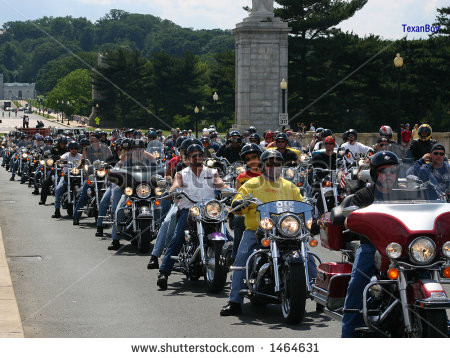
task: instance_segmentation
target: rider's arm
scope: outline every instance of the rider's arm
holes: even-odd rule
[[[151,161],[156,162],[156,160],[154,156],[148,152],[145,151],[144,154],[144,156],[150,159]]]
[[[183,184],[182,177],[181,173],[176,173],[174,179],[173,183],[170,189],[168,190],[171,192],[176,189],[178,188],[182,188]]]
[[[214,176],[214,184],[217,189],[220,190],[224,188],[228,188],[228,185],[225,184],[216,171],[215,175]]]

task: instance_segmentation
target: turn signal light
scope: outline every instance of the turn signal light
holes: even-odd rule
[[[347,158],[350,158],[352,156],[349,154],[347,154]]]
[[[389,279],[394,280],[398,279],[399,273],[398,269],[394,268],[390,268],[388,271],[388,275]]]
[[[303,186],[303,184],[304,183],[300,182],[296,185],[299,187]]]
[[[312,247],[316,247],[318,245],[318,241],[315,239],[313,239],[309,241],[310,246]]]
[[[446,278],[450,278],[450,267],[446,267],[443,272],[444,277]]]
[[[161,203],[159,200],[156,200],[155,203],[155,205],[159,206]]]
[[[268,239],[262,239],[261,241],[261,245],[264,247],[269,247],[270,245],[270,240]]]
[[[324,184],[325,187],[331,187],[332,185],[333,184],[329,181],[325,181]]]
[[[63,173],[61,173],[61,176],[64,177],[66,175]]]
[[[91,180],[87,180],[87,184],[90,185],[92,184],[92,181]]]
[[[125,202],[127,203],[126,204],[127,206],[131,206],[132,204],[133,203],[129,200]]]

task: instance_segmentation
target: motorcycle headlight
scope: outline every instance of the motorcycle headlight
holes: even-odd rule
[[[400,257],[402,253],[402,247],[398,243],[392,242],[394,243],[390,243],[386,248],[386,253],[388,257],[392,259],[396,259]]]
[[[442,248],[443,255],[448,258],[450,258],[450,241],[445,242]]]
[[[213,161],[215,160],[210,160],[212,159],[208,160],[207,159],[206,165],[209,167],[213,167],[215,162]]]
[[[268,218],[265,218],[260,221],[260,226],[265,230],[270,230],[272,229],[274,224],[273,223],[272,219]]]
[[[205,209],[206,216],[210,218],[211,219],[216,219],[220,216],[222,212],[222,208],[221,204],[217,201],[211,201],[206,204]]]
[[[298,218],[292,215],[286,215],[280,219],[278,226],[279,231],[285,236],[289,237],[293,237],[297,235],[299,232],[301,227],[300,222]]]
[[[289,180],[294,178],[295,174],[294,170],[292,169],[287,169],[286,171],[285,169],[284,177]]]
[[[89,169],[89,166],[88,165],[84,165],[83,168],[84,172],[86,172],[87,173]]]
[[[97,172],[97,176],[101,177],[103,178],[106,174],[107,173],[106,170],[98,170]]]
[[[246,170],[244,166],[237,166],[236,169],[236,173],[239,174],[244,173]]]
[[[48,159],[47,158],[46,163],[48,166],[52,166],[54,164],[54,160],[52,159]]]
[[[45,165],[45,161],[43,160],[41,160],[39,161],[40,165]]]
[[[436,249],[434,241],[427,237],[418,237],[412,241],[409,247],[409,255],[411,260],[416,263],[425,265],[431,262],[435,257],[436,253]]]
[[[124,190],[124,194],[128,196],[131,196],[133,193],[133,189],[130,187],[126,187]]]
[[[80,172],[81,171],[77,168],[73,168],[71,171],[71,174],[74,175],[78,175]]]
[[[156,188],[155,190],[155,194],[156,196],[160,196],[163,192],[163,189],[159,188]]]
[[[190,210],[191,215],[195,217],[196,217],[200,215],[200,211],[199,207],[195,206],[193,206]]]
[[[160,153],[158,152],[153,152],[152,155],[156,158],[154,159],[159,159],[160,157]]]
[[[147,198],[151,193],[151,187],[147,184],[139,184],[136,189],[136,193],[139,198]]]
[[[29,157],[28,156],[28,154],[27,153],[23,153],[22,157],[25,158]]]

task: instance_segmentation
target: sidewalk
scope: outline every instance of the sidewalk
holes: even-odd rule
[[[0,230],[0,338],[24,338],[24,334],[22,324],[10,275],[9,267],[8,267],[1,229]]]

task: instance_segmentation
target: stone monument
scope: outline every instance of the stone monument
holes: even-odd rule
[[[278,123],[279,115],[282,111],[282,98],[280,86],[282,79],[288,79],[288,36],[290,29],[287,24],[274,16],[273,7],[273,0],[253,0],[250,16],[244,19],[241,23],[237,24],[234,30],[236,45],[236,54],[235,73],[236,77],[235,94],[236,120],[235,127],[240,131],[245,130],[250,126],[255,126],[260,134],[267,129],[275,130],[280,127]]]

